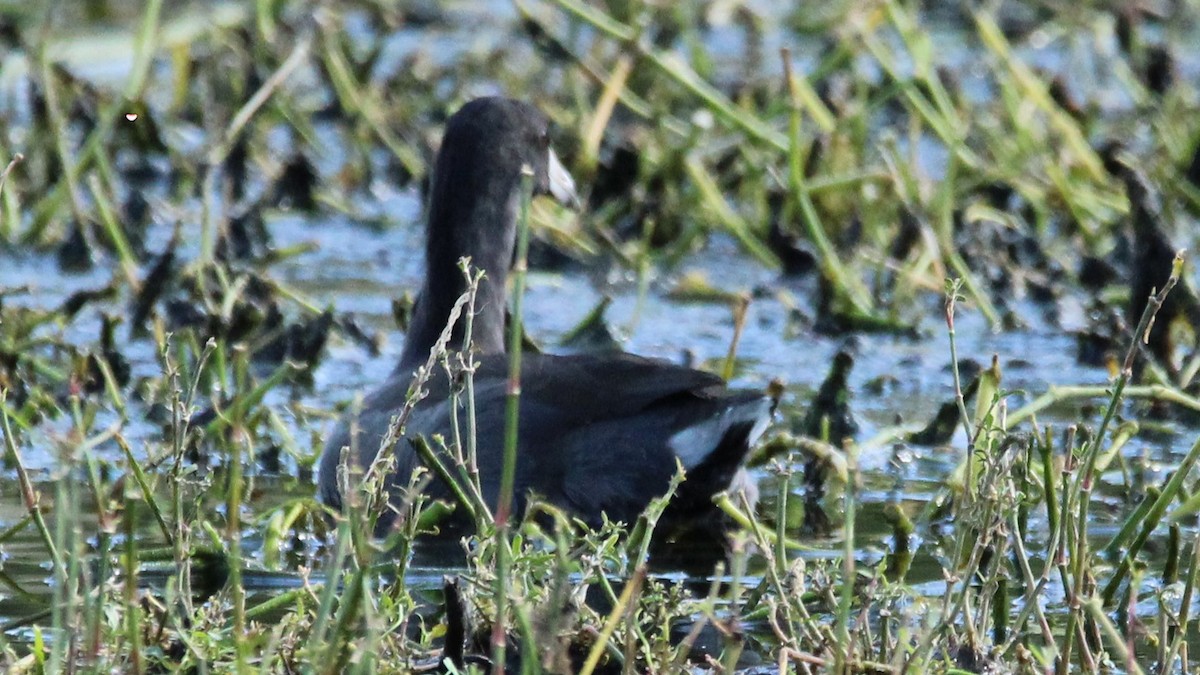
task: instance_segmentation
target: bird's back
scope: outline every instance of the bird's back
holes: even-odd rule
[[[519,509],[530,491],[594,525],[607,518],[631,523],[651,500],[665,493],[680,464],[688,475],[676,501],[707,507],[713,494],[730,486],[754,440],[769,420],[773,403],[761,393],[729,391],[714,374],[626,354],[556,356],[526,353],[522,366],[516,486]],[[477,456],[482,493],[489,505],[495,506],[502,471],[507,385],[507,356],[484,356],[474,378]],[[360,467],[370,464],[393,418],[403,407],[409,386],[408,377],[396,376],[367,398],[357,420],[356,461]],[[452,438],[453,417],[450,402],[450,383],[441,372],[428,383],[428,395],[414,408],[405,430],[406,437]],[[320,483],[326,502],[339,503],[334,476],[341,448],[349,443],[349,424],[343,423],[329,440],[322,461]],[[396,444],[397,468],[393,483],[404,484],[421,461],[406,441]],[[428,490],[432,496],[447,497],[447,487],[435,481]],[[458,421],[465,428],[467,416],[460,410]]]

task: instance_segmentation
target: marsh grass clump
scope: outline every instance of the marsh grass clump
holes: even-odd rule
[[[776,14],[752,3],[516,1],[511,22],[466,5],[403,7],[373,0],[225,5],[108,1],[0,11],[5,76],[0,91],[0,660],[4,672],[1021,672],[1170,671],[1196,668],[1197,534],[1197,323],[1194,260],[1200,191],[1193,5],[1062,8],[1024,2],[950,11],[893,2],[835,3]],[[717,499],[731,524],[715,560],[694,555],[659,530],[669,496],[634,522],[588,528],[541,501],[503,519],[473,488],[468,462],[428,465],[390,486],[386,452],[335,513],[313,496],[314,463],[360,372],[391,368],[385,336],[406,313],[376,286],[409,278],[401,214],[416,210],[444,119],[468,99],[497,92],[533,102],[555,122],[554,144],[587,192],[584,218],[532,206],[531,264],[552,261],[551,285],[598,268],[599,297],[559,299],[581,318],[563,342],[598,349],[644,330],[653,301],[701,318],[641,344],[680,351],[717,332],[720,348],[699,347],[699,362],[735,378],[784,378],[782,419],[755,459],[766,497],[756,508],[731,494]],[[426,367],[463,383],[450,394],[466,401],[473,354],[443,349]],[[446,476],[462,488],[453,500],[428,500],[422,487]],[[464,436],[425,439],[433,459],[466,448]],[[99,19],[125,36],[115,49],[91,31]],[[832,355],[849,338],[858,341],[853,370]],[[446,540],[448,509],[470,526]],[[717,255],[725,267],[696,272],[697,260]]]

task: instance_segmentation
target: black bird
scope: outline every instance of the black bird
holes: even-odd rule
[[[559,356],[529,353],[522,356],[519,434],[515,489],[516,509],[520,512],[530,491],[594,526],[607,518],[632,524],[652,499],[664,495],[680,463],[687,475],[664,517],[682,523],[715,515],[711,496],[732,486],[744,489],[752,500],[756,494],[742,467],[749,448],[769,423],[775,401],[761,392],[729,391],[720,377],[689,368],[627,354]],[[575,202],[573,181],[549,147],[547,118],[531,105],[502,98],[481,98],[468,103],[449,119],[436,163],[429,195],[425,276],[398,367],[382,386],[367,397],[354,425],[344,420],[326,443],[317,478],[322,499],[337,508],[341,503],[338,476],[343,447],[350,446],[348,461],[360,469],[372,464],[393,416],[402,410],[414,371],[426,361],[466,284],[457,262],[464,256],[486,273],[477,291],[471,346],[481,357],[475,376],[477,459],[483,498],[495,509],[501,481],[508,362],[504,351],[506,280],[514,255],[523,165],[533,170],[535,192]],[[395,445],[396,471],[389,479],[391,486],[403,486],[422,461],[407,439],[438,434],[451,439],[452,415],[447,378],[439,369],[429,383],[429,395],[413,409],[402,440]],[[435,480],[427,490],[433,497],[448,497],[447,486]],[[460,319],[448,347],[460,350],[463,338]],[[351,443],[350,428],[358,430]]]

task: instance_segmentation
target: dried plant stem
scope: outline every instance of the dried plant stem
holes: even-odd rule
[[[1085,450],[1074,484],[1077,512],[1070,515],[1077,528],[1071,572],[1073,583],[1068,586],[1068,600],[1072,608],[1068,615],[1063,647],[1057,662],[1057,672],[1067,672],[1070,668],[1071,656],[1077,624],[1082,618],[1082,610],[1087,601],[1082,595],[1084,578],[1090,555],[1087,545],[1086,528],[1096,461],[1106,437],[1107,428],[1115,416],[1125,388],[1132,376],[1139,341],[1146,337],[1156,315],[1173,287],[1177,284],[1183,265],[1183,252],[1179,251],[1174,258],[1171,274],[1161,290],[1150,297],[1135,330],[1120,373],[1112,389],[1112,394],[1100,426]],[[1101,595],[1104,606],[1111,606],[1117,590],[1132,566],[1133,559],[1180,489],[1189,470],[1200,456],[1200,440],[1197,440],[1149,512],[1141,533],[1129,546],[1121,563],[1106,585]]]
[[[634,572],[633,576],[627,581],[617,601],[602,627],[585,660],[583,665],[579,671],[579,675],[590,675],[595,669],[622,617],[631,610],[633,604],[645,579],[646,569],[644,565],[640,565]]]
[[[732,379],[736,362],[738,344],[745,326],[748,308],[751,301],[749,294],[738,295],[733,308],[734,324],[734,331],[722,371],[722,377],[726,382]]]

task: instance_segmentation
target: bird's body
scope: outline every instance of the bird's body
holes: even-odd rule
[[[749,447],[769,423],[774,402],[762,393],[729,391],[719,377],[698,370],[626,354],[557,356],[525,353],[522,358],[515,493],[519,510],[530,492],[595,526],[605,518],[632,523],[653,499],[665,494],[679,466],[687,475],[669,511],[686,520],[712,513],[711,496],[736,482]],[[451,117],[435,170],[430,196],[426,278],[397,371],[366,399],[354,422],[344,421],[328,440],[319,467],[319,489],[325,502],[339,505],[339,463],[346,446],[348,460],[361,470],[374,460],[392,419],[405,405],[414,372],[427,358],[466,285],[457,263],[464,256],[486,273],[477,293],[471,348],[479,352],[479,365],[473,376],[477,467],[483,499],[493,508],[498,500],[505,434],[508,357],[503,353],[505,279],[513,257],[521,166],[532,168],[537,192],[573,197],[573,184],[548,148],[545,117],[528,105],[504,99],[478,99]],[[407,439],[439,435],[450,442],[456,417],[462,434],[468,434],[466,411],[451,411],[451,384],[440,367],[427,384],[429,394],[414,406],[404,430]],[[390,485],[403,486],[422,460],[407,441],[395,443],[396,461]],[[427,488],[431,496],[448,497],[448,487],[436,480]],[[463,335],[460,325],[451,334],[450,349],[462,349]],[[454,398],[465,406],[465,395]]]
[[[518,459],[515,486],[519,509],[529,491],[597,526],[602,513],[615,520],[631,523],[653,498],[666,492],[679,464],[687,473],[687,480],[680,488],[673,512],[711,506],[710,497],[729,486],[740,469],[749,442],[764,430],[772,402],[757,392],[729,393],[719,378],[699,371],[626,354],[606,356],[524,354],[518,432]],[[361,467],[371,463],[408,392],[410,378],[394,377],[365,399],[359,418],[354,460]],[[495,506],[501,475],[505,416],[477,413],[476,450],[482,492],[489,506]],[[450,440],[453,422],[447,378],[440,372],[430,383],[428,396],[414,409],[405,431],[408,437],[440,435]],[[474,398],[479,411],[504,411],[507,391],[507,359],[501,356],[484,357],[475,375]],[[396,482],[404,483],[421,461],[405,441],[397,444]],[[327,445],[331,449],[349,445],[349,425],[342,424]],[[338,456],[328,451],[323,459],[322,475],[332,475]],[[322,497],[336,504],[335,482],[322,480]],[[448,488],[437,481],[430,486],[430,497],[449,497]],[[459,411],[458,424],[465,435],[466,413]],[[693,437],[707,436],[698,444]]]

